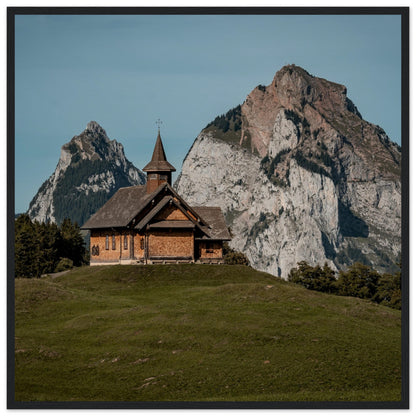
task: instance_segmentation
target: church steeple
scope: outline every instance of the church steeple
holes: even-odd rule
[[[171,186],[171,173],[177,170],[167,161],[167,160],[160,134],[160,126],[158,129],[158,133],[153,153],[151,161],[143,168],[143,171],[147,172],[147,193],[151,193],[161,184],[165,182],[169,183]]]

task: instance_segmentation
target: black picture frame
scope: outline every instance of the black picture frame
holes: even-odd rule
[[[121,7],[8,7],[7,12],[7,157],[8,162],[7,171],[7,262],[8,266],[7,291],[7,405],[8,409],[259,409],[409,409],[409,403],[409,190],[409,7],[403,7],[238,7]],[[402,392],[401,401],[395,402],[223,402],[70,402],[16,402],[14,396],[14,307],[14,234],[15,190],[14,186],[15,156],[15,69],[14,65],[15,35],[15,25],[14,20],[17,15],[50,15],[53,14],[103,15],[148,14],[178,15],[176,14],[257,15],[275,14],[284,15],[397,15],[401,16],[401,33],[402,71],[401,76],[402,110],[401,118],[402,148],[402,320],[402,364],[401,368],[402,384]]]

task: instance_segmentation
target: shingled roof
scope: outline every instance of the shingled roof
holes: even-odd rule
[[[224,240],[231,240],[231,236],[228,230],[228,228],[225,222],[224,216],[220,207],[210,207],[200,206],[198,207],[192,207],[199,215],[205,219],[209,226],[203,226],[199,227],[210,237],[205,236],[201,239]]]
[[[132,219],[143,209],[147,202],[153,198],[159,191],[160,187],[151,194],[147,194],[145,184],[136,186],[121,188],[80,228],[83,229],[109,228],[114,227],[126,227]]]
[[[192,208],[187,205],[173,189],[169,184],[163,183],[153,192],[148,195],[145,185],[141,185],[129,187],[121,188],[94,214],[87,221],[81,228],[82,229],[114,228],[119,227],[125,227],[141,212],[143,208],[159,194],[164,189],[170,190],[171,193],[180,199],[185,206],[198,215]],[[164,202],[169,201],[170,195],[163,198]],[[202,221],[203,225],[206,222]]]
[[[146,194],[146,186],[143,185],[121,188],[80,228],[83,229],[94,229],[117,228],[126,227],[145,207],[149,203],[164,189],[170,191],[173,195],[166,195],[159,202],[149,213],[142,218],[135,228],[142,229],[166,204],[170,202],[179,207],[182,205],[187,209],[194,213],[199,219],[193,225],[201,230],[205,234],[201,239],[216,240],[229,240],[231,239],[221,208],[217,207],[190,207],[173,189],[169,184],[165,183],[160,185],[152,194]],[[171,226],[171,228],[178,228],[181,224],[186,228],[191,227],[193,221],[167,221],[165,226]],[[178,198],[180,202],[174,200],[174,196]],[[161,227],[160,222],[157,226],[153,225],[153,227]]]
[[[160,131],[159,130],[156,142],[151,161],[143,168],[143,171],[148,172],[170,171],[173,172],[177,170],[167,161],[166,156],[160,135]]]

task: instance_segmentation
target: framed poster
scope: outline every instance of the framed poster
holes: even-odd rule
[[[8,408],[409,408],[409,291],[408,203],[409,186],[409,8],[40,8],[10,7],[8,15]]]

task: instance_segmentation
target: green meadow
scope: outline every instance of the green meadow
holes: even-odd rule
[[[183,265],[81,267],[57,278],[15,279],[15,401],[399,401],[401,397],[401,320],[400,311],[355,298],[343,297],[314,292],[244,266]]]

